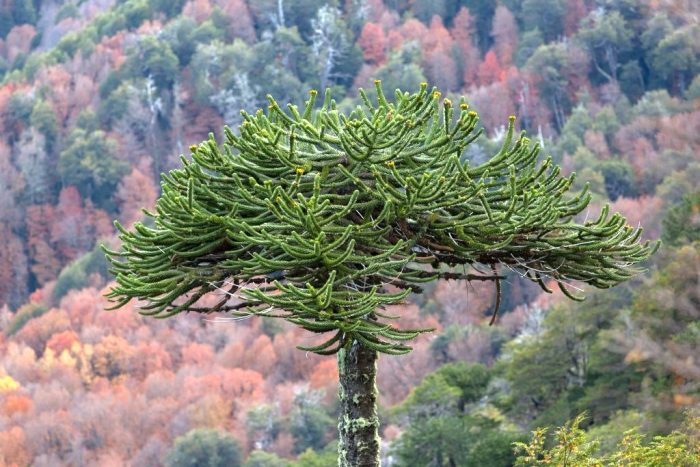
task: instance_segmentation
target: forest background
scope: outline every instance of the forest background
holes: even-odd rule
[[[587,291],[588,301],[575,304],[547,294],[512,272],[504,285],[502,315],[495,327],[486,325],[496,300],[491,284],[440,281],[397,311],[406,325],[438,329],[418,339],[412,354],[379,360],[384,465],[511,465],[514,461],[512,442],[525,440],[536,427],[557,426],[585,411],[586,438],[599,440],[599,453],[610,452],[629,428],[650,436],[678,430],[700,405],[700,50],[700,4],[692,0],[344,0],[125,0],[4,0],[0,8],[0,465],[177,465],[178,454],[217,449],[228,464],[264,467],[335,465],[336,360],[298,351],[293,346],[312,343],[314,337],[294,327],[253,319],[243,321],[185,316],[163,321],[139,317],[135,304],[109,313],[102,295],[110,279],[98,242],[115,245],[114,217],[127,226],[142,218],[141,207],[152,207],[159,192],[159,174],[177,166],[187,147],[242,121],[238,110],[264,107],[268,92],[280,102],[303,103],[309,90],[330,87],[343,110],[359,104],[357,90],[380,78],[385,89],[415,89],[425,80],[451,97],[465,95],[487,131],[463,156],[478,164],[496,152],[511,114],[567,172],[577,171],[580,189],[589,180],[594,199],[588,214],[593,218],[606,203],[627,216],[630,225],[644,224],[646,238],[665,240],[645,275],[612,291]]]

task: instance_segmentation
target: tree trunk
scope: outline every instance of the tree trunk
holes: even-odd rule
[[[339,395],[341,409],[339,419],[339,467],[379,467],[379,438],[378,431],[379,423],[376,404],[377,399],[376,376],[378,353],[373,350],[361,345],[357,341],[353,341],[352,345],[348,348],[341,349],[338,354],[339,378],[340,382]]]

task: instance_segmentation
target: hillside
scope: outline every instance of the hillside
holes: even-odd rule
[[[571,303],[542,292],[512,270],[504,286],[503,314],[497,326],[487,326],[496,294],[489,284],[442,281],[398,311],[406,325],[437,327],[437,332],[421,337],[410,355],[380,360],[380,385],[385,465],[512,465],[512,442],[526,439],[531,428],[560,425],[585,411],[584,430],[608,453],[626,430],[635,427],[650,435],[670,433],[700,406],[700,290],[700,154],[700,4],[661,0],[430,0],[259,0],[91,0],[81,1],[9,0],[0,4],[0,349],[0,465],[174,465],[176,439],[209,428],[248,466],[334,465],[337,376],[336,360],[294,350],[314,337],[276,322],[185,316],[163,321],[140,317],[136,305],[108,313],[103,294],[111,279],[98,243],[117,244],[113,218],[128,226],[143,218],[141,207],[152,208],[158,195],[160,174],[178,166],[189,146],[241,124],[240,109],[252,112],[267,105],[267,93],[280,102],[302,103],[311,89],[331,88],[342,110],[362,104],[356,90],[380,78],[385,89],[416,89],[422,81],[439,87],[451,99],[464,94],[488,131],[462,156],[479,164],[497,151],[510,114],[567,173],[576,171],[578,190],[590,181],[592,218],[607,202],[633,225],[644,224],[646,239],[664,238],[664,245],[643,277],[612,291],[590,292],[585,303]]]

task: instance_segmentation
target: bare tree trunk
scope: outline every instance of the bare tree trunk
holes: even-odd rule
[[[376,376],[378,355],[376,351],[361,345],[354,340],[350,348],[341,349],[338,354],[339,376],[340,383],[339,394],[341,407],[338,426],[339,432],[339,467],[379,467],[379,437],[378,433],[379,423],[376,404],[377,399]]]

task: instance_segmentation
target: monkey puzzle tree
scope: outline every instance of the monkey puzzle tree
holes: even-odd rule
[[[538,160],[539,148],[522,134],[514,139],[513,116],[500,151],[487,163],[473,167],[461,158],[467,146],[479,136],[477,116],[462,99],[456,106],[425,84],[414,94],[396,91],[394,103],[387,99],[377,81],[375,103],[361,90],[364,105],[345,116],[327,92],[323,104],[317,107],[315,90],[302,110],[290,104],[285,112],[272,97],[267,112],[245,113],[239,137],[228,129],[222,147],[212,138],[191,148],[191,160],[182,157],[182,168],[163,175],[163,193],[151,216],[153,227],[137,223],[130,232],[118,225],[123,243],[121,251],[106,250],[118,282],[108,295],[117,308],[135,298],[144,301],[141,313],[163,319],[187,311],[206,313],[223,312],[239,317],[258,316],[281,318],[310,331],[330,336],[318,346],[298,348],[323,355],[338,354],[340,385],[339,464],[343,466],[374,466],[380,463],[375,379],[378,354],[400,355],[412,350],[406,343],[427,329],[398,329],[388,309],[421,290],[420,283],[441,279],[492,280],[500,292],[500,267],[512,268],[549,290],[545,281],[556,282],[564,294],[577,301],[564,284],[574,280],[600,288],[612,287],[640,271],[633,266],[649,257],[655,247],[640,241],[641,230],[628,226],[620,214],[609,215],[607,206],[597,219],[578,224],[572,219],[589,204],[588,193],[566,196],[575,176],[561,177],[550,159]],[[217,291],[226,293],[213,307],[197,304],[203,296]],[[480,264],[490,268],[487,274],[480,273]]]

